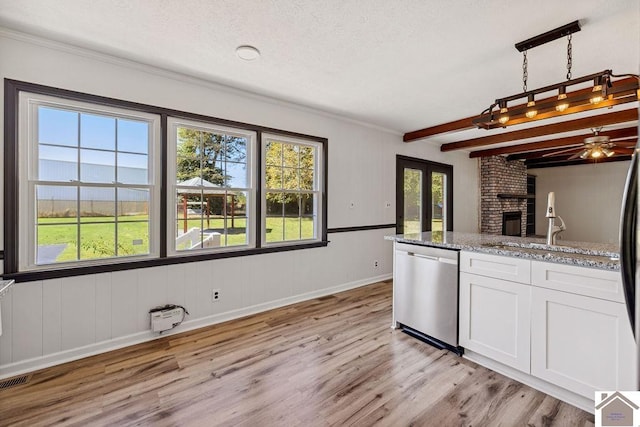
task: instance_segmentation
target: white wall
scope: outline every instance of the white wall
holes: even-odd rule
[[[559,234],[563,240],[605,243],[619,243],[619,229],[621,204],[629,161],[600,163],[553,168],[534,169],[528,172],[536,177],[536,234],[546,235],[548,223],[545,213],[548,192],[555,191],[556,213],[561,216],[567,226],[567,230]]]
[[[148,309],[169,302],[186,305],[192,315],[176,332],[365,284],[391,277],[392,266],[391,243],[382,239],[385,234],[393,234],[394,229],[329,234],[329,247],[82,276],[16,284],[0,302],[3,330],[0,340],[0,377],[153,338],[148,323]],[[421,142],[403,143],[400,133],[342,119],[333,115],[249,94],[164,71],[0,29],[0,77],[47,85],[324,137],[329,139],[328,180],[328,223],[330,228],[395,223],[395,154],[402,154],[454,165],[454,226],[456,231],[478,231],[478,182],[477,161],[468,159],[465,153],[441,153],[437,147]],[[222,301],[211,303],[211,289],[221,289]],[[381,264],[377,269],[372,266],[375,260]]]

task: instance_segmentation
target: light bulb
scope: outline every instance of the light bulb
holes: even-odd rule
[[[592,91],[594,93],[590,99],[590,103],[595,105],[596,104],[600,103],[603,99],[602,92],[602,85],[594,86],[594,87]]]
[[[594,85],[592,91],[592,95],[590,99],[590,103],[592,104],[596,104],[600,103],[603,99],[603,94],[602,77],[599,76],[594,79]]]
[[[568,100],[567,102],[566,100],[567,96],[566,93],[561,92],[558,96],[558,102],[555,107],[556,111],[560,112],[564,112],[569,106]]]
[[[614,151],[610,150],[607,148],[602,148],[602,153],[608,157],[612,157],[615,153]]]
[[[591,157],[594,158],[599,158],[601,157],[603,153],[602,152],[599,148],[595,148],[592,150]]]
[[[528,96],[527,110],[525,114],[526,117],[530,119],[535,117],[537,115],[537,111],[535,107],[535,102],[533,93]]]
[[[505,124],[509,121],[508,108],[505,106],[500,109],[500,112],[499,123],[504,125]]]

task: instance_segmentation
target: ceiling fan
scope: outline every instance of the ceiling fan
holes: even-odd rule
[[[605,135],[600,135],[602,128],[592,128],[593,136],[585,138],[582,145],[577,147],[573,147],[566,149],[544,154],[541,157],[554,157],[563,154],[575,152],[565,160],[572,160],[580,158],[584,160],[591,159],[596,160],[610,157],[618,155],[632,155],[634,151],[635,140],[612,142],[609,136]]]

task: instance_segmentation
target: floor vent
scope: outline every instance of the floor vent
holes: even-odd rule
[[[24,384],[28,383],[30,376],[28,375],[24,375],[22,376],[16,377],[1,381],[0,382],[0,390],[5,389]]]

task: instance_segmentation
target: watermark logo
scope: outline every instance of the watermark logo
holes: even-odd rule
[[[615,426],[634,427],[640,426],[640,391],[597,391],[595,394],[595,427]]]

